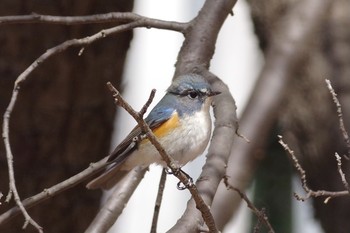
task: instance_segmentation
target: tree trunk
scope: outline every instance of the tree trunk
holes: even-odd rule
[[[127,50],[132,36],[132,32],[125,32],[116,36],[104,39],[85,48],[82,54],[78,55],[80,48],[70,49],[42,63],[21,87],[20,94],[10,122],[10,137],[14,158],[15,177],[18,190],[22,200],[79,172],[108,153],[115,111],[113,100],[105,85],[108,80],[119,86]],[[40,24],[1,25],[0,74],[0,110],[3,114],[8,104],[15,79],[38,57],[48,49],[63,42],[68,39],[85,37],[113,24],[69,26]],[[48,232],[83,232],[93,218],[99,205],[100,192],[86,190],[83,184],[30,210],[31,216]],[[81,0],[72,2],[64,1],[22,1],[16,4],[9,0],[1,2],[0,15],[19,15],[35,13],[57,15],[83,15],[121,11],[132,11],[133,1],[118,0],[91,1]],[[0,190],[6,195],[8,188],[8,172],[3,144],[0,143]],[[23,217],[19,216],[2,227],[1,232],[22,232]],[[0,205],[1,211],[14,203],[4,204]],[[36,232],[31,225],[24,232]]]

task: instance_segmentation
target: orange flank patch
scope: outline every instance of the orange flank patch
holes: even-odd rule
[[[171,118],[158,127],[154,129],[153,130],[154,135],[158,138],[160,138],[166,135],[167,134],[179,125],[179,117],[177,113],[176,113],[172,115]],[[145,144],[146,143],[150,141],[148,139],[144,139],[141,143],[141,144]]]
[[[178,126],[179,122],[179,117],[177,113],[176,113],[172,115],[171,118],[158,127],[153,130],[153,132],[157,138],[161,138],[161,137],[166,135],[167,134],[171,131]]]

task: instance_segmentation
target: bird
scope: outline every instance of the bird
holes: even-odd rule
[[[211,135],[211,124],[210,108],[213,96],[220,94],[220,92],[212,90],[210,83],[202,76],[198,74],[190,73],[189,74],[181,75],[174,79],[163,98],[158,102],[145,119],[146,122],[165,150],[177,163],[181,167],[185,165],[203,153],[209,142]],[[101,175],[89,182],[86,186],[89,189],[100,189],[108,190],[115,186],[127,173],[137,166],[145,167],[155,163],[167,168],[167,166],[156,149],[146,137],[142,137],[143,132],[139,126],[136,126],[116,148],[109,156],[107,162],[109,166]],[[135,138],[142,138],[136,141]]]

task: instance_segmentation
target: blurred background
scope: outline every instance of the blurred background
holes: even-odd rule
[[[233,11],[234,15],[228,17],[220,32],[210,70],[227,83],[236,102],[242,125],[240,132],[251,140],[260,139],[257,147],[244,158],[245,163],[236,163],[246,174],[236,178],[244,181],[241,187],[258,208],[264,208],[276,232],[291,233],[349,232],[350,199],[346,197],[332,199],[325,205],[323,197],[298,203],[293,196],[293,192],[304,194],[290,161],[278,142],[277,135],[282,135],[295,152],[304,168],[311,188],[335,191],[344,189],[337,171],[334,153],[347,154],[347,148],[340,132],[336,109],[323,79],[330,79],[343,106],[345,126],[349,126],[350,54],[350,4],[349,0],[318,1],[316,10],[327,9],[316,18],[317,23],[310,27],[308,15],[311,0],[267,0],[238,1]],[[157,89],[154,104],[162,97],[166,88],[170,85],[178,52],[184,37],[176,32],[153,29],[137,29],[132,32],[127,32],[112,36],[86,47],[82,55],[78,56],[80,48],[72,48],[48,60],[33,73],[23,85],[11,120],[10,131],[17,187],[22,199],[33,195],[75,174],[106,155],[118,144],[135,125],[134,120],[121,109],[116,109],[104,83],[108,81],[114,83],[133,107],[140,110],[153,87]],[[87,36],[114,25],[113,23],[72,26],[36,24],[0,25],[0,111],[4,112],[9,102],[14,81],[34,60],[48,49],[69,39]],[[0,15],[19,15],[32,13],[58,15],[83,15],[112,12],[129,11],[159,19],[185,22],[195,17],[205,1],[171,0],[155,0],[51,1],[30,0],[21,2],[1,0]],[[104,194],[100,191],[90,191],[80,185],[28,211],[47,232],[83,232],[96,214]],[[152,166],[111,232],[149,232],[161,168]],[[163,203],[161,208],[158,231],[163,232],[173,226],[184,210],[190,196],[187,191],[177,191],[175,177],[168,176]],[[254,232],[257,220],[244,203],[225,201],[234,192],[222,190],[218,195],[230,210],[219,224],[223,232]],[[8,187],[7,165],[3,144],[0,144],[0,191],[6,194]],[[22,232],[23,216],[18,217],[0,227],[0,232]],[[256,128],[253,135],[244,126],[246,121],[249,126],[250,107],[255,109],[254,117],[263,120],[264,129]],[[204,155],[184,168],[195,180],[199,175],[205,160]],[[275,105],[264,115],[264,108],[270,104],[270,93]],[[244,153],[237,149],[231,158],[238,158]],[[350,163],[343,159],[343,168],[346,174]],[[234,146],[247,143],[241,139],[236,139]],[[4,203],[0,208],[1,214],[9,207]],[[36,232],[31,226],[24,232]],[[253,105],[259,100],[265,105]],[[259,232],[267,232],[262,226]]]

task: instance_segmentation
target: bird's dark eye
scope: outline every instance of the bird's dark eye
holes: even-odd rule
[[[188,97],[191,97],[189,98],[194,99],[198,97],[198,93],[195,91],[191,91],[188,93]]]

